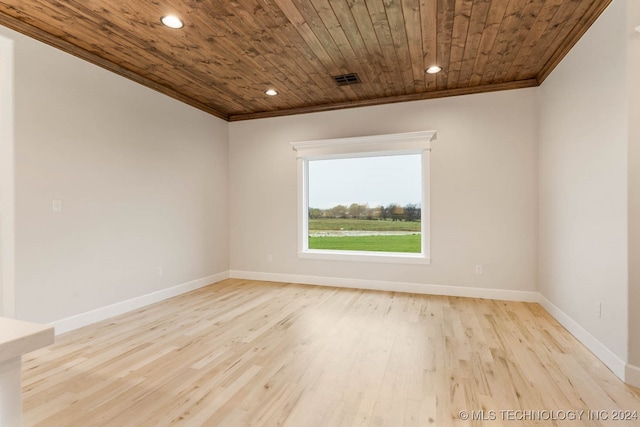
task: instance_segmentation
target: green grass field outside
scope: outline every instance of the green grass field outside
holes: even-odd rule
[[[322,249],[329,250],[393,252],[416,253],[421,253],[421,234],[409,234],[407,235],[390,235],[368,236],[333,236],[309,237],[309,249]]]
[[[379,231],[410,231],[421,232],[421,222],[410,222],[386,220],[366,220],[350,219],[328,218],[326,219],[309,219],[308,231],[346,230]]]

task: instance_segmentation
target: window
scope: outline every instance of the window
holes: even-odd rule
[[[430,142],[436,138],[435,131],[400,134],[301,142],[291,144],[297,153],[299,176],[299,256],[304,258],[421,263],[429,263],[429,166]]]

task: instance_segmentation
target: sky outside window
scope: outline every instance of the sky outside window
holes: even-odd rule
[[[308,161],[309,208],[328,209],[338,205],[348,206],[353,203],[367,204],[371,207],[386,206],[393,203],[402,206],[409,204],[421,205],[421,154],[415,154],[403,155],[317,160]]]

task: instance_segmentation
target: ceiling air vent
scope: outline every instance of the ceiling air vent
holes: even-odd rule
[[[349,73],[351,74],[346,74],[334,76],[332,76],[337,85],[341,86],[357,84],[362,83],[356,73]]]

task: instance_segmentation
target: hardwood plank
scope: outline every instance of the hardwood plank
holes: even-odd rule
[[[461,421],[459,411],[620,409],[639,410],[640,390],[625,385],[537,304],[397,293],[230,279],[60,336],[54,345],[27,355],[23,360],[25,426],[100,426],[109,425],[145,427],[211,425],[248,426],[424,426],[491,426],[502,421]],[[579,425],[601,426],[605,423],[586,420]],[[623,427],[637,425],[632,422],[618,422]]]

